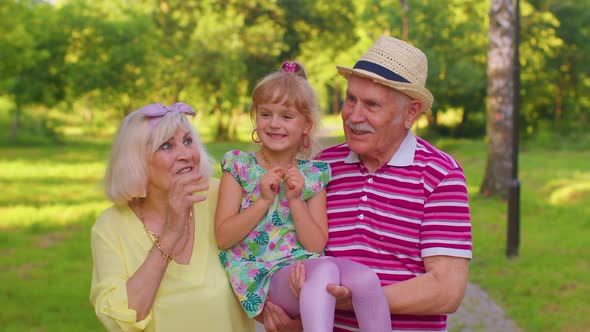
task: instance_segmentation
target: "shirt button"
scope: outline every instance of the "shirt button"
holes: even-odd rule
[[[360,218],[361,220],[364,219],[364,214],[360,214],[359,216],[359,220]]]
[[[373,178],[369,178],[368,181],[369,184],[372,184],[373,182]]]
[[[365,195],[366,196],[362,196],[362,199],[361,197],[362,201],[367,201],[367,196]]]

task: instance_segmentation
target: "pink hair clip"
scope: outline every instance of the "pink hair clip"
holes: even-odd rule
[[[294,73],[296,70],[297,66],[298,65],[294,62],[285,61],[282,66],[282,68],[287,72],[289,72]]]

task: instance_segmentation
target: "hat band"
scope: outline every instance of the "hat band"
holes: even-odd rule
[[[408,80],[396,73],[382,66],[368,61],[360,60],[354,65],[353,69],[360,69],[368,71],[378,75],[386,79],[393,81],[406,83],[410,83]]]

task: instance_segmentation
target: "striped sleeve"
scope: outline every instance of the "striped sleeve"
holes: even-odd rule
[[[466,180],[460,166],[449,170],[436,185],[432,188],[432,192],[428,195],[424,205],[424,217],[421,229],[421,257],[442,255],[468,258],[472,259],[472,241],[470,216]]]

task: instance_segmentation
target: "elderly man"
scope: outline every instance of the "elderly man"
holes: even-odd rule
[[[330,163],[333,177],[327,188],[327,206],[329,226],[329,239],[325,251],[327,255],[353,260],[368,265],[378,274],[392,314],[392,331],[446,331],[446,314],[454,312],[462,301],[468,275],[468,266],[472,255],[471,228],[466,183],[462,168],[453,158],[412,133],[411,128],[422,111],[430,110],[434,97],[425,87],[427,76],[427,59],[423,52],[408,43],[392,37],[381,36],[352,68],[337,67],[338,72],[349,81],[342,113],[346,142],[326,149],[317,158]],[[349,290],[339,285],[330,285],[328,289],[338,300],[334,331],[359,331],[351,303]],[[288,330],[297,325],[295,321],[290,321],[279,308],[271,304],[268,315],[279,330]],[[297,287],[304,273],[301,264],[294,269],[293,278]]]

